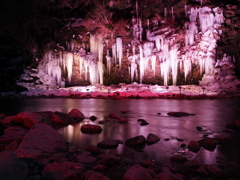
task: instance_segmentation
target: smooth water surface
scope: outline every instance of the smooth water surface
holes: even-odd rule
[[[14,115],[22,111],[29,111],[33,112],[46,111],[57,111],[67,113],[74,108],[79,109],[87,118],[93,115],[99,118],[95,121],[86,119],[77,124],[67,126],[58,130],[70,144],[80,149],[84,149],[89,144],[97,145],[97,143],[105,139],[117,139],[124,142],[128,139],[138,135],[142,135],[146,137],[150,133],[154,133],[162,139],[157,143],[146,147],[140,152],[127,147],[121,143],[118,148],[113,150],[108,150],[107,153],[119,154],[120,156],[133,159],[139,161],[149,158],[159,163],[168,161],[171,156],[176,154],[180,154],[190,159],[197,157],[201,159],[208,164],[216,162],[216,158],[226,158],[232,160],[239,155],[240,146],[237,140],[240,138],[239,132],[230,134],[221,132],[225,127],[226,123],[232,120],[240,118],[240,99],[226,99],[204,100],[189,100],[143,99],[114,100],[112,99],[86,99],[50,98],[41,98],[37,99],[17,99],[1,100],[0,105],[0,113],[8,115]],[[213,152],[206,150],[202,148],[199,153],[192,153],[186,148],[181,148],[180,145],[185,144],[187,145],[190,140],[199,140],[206,136],[211,137],[216,137],[222,135],[229,137],[235,142],[228,147],[222,147],[218,146]],[[101,125],[103,129],[102,133],[91,135],[81,133],[80,128],[82,124],[98,124],[98,120],[109,120],[105,124]],[[129,122],[125,124],[118,124],[116,120],[108,118],[109,113],[114,113],[120,116],[124,116],[128,118]],[[171,117],[166,114],[171,111],[183,111],[191,114],[195,114],[194,116],[176,117]],[[140,118],[144,119],[150,124],[142,127],[137,120]],[[196,126],[202,126],[206,131],[200,131],[196,130]],[[126,110],[129,112],[125,114],[119,113],[122,110]],[[183,139],[185,141],[179,141],[175,138]]]

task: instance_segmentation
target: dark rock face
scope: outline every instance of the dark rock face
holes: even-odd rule
[[[54,163],[47,164],[44,168],[42,172],[42,178],[45,179],[76,179],[77,177],[80,178],[84,169],[83,165],[79,164],[81,163],[71,162],[52,162]]]
[[[146,140],[146,142],[149,146],[149,144],[153,144],[161,140],[160,139],[157,135],[156,135],[152,133],[149,133]]]
[[[167,115],[176,117],[187,116],[193,115],[194,114],[190,114],[185,112],[168,112]]]
[[[199,142],[197,141],[192,141],[194,140],[190,141],[187,147],[188,147],[188,149],[194,152],[198,152],[199,151],[201,147]]]
[[[102,141],[97,144],[98,147],[105,149],[114,149],[118,147],[118,144],[121,142],[118,140],[106,139]]]
[[[198,141],[201,146],[206,149],[210,151],[213,151],[216,147],[217,144],[215,139],[207,137],[203,139],[199,141]]]
[[[187,158],[180,155],[174,155],[176,156],[173,156],[169,159],[173,162],[180,163],[182,163],[187,161]]]
[[[240,130],[240,120],[234,120],[230,122],[226,125],[227,128],[236,130]]]
[[[58,112],[54,112],[51,117],[51,121],[56,124],[69,124],[77,122],[70,116],[64,113]]]
[[[18,157],[29,157],[35,159],[43,157],[48,157],[55,153],[62,152],[66,151],[66,143],[64,139],[58,132],[48,125],[42,123],[38,123],[33,126],[24,137],[22,141],[19,145],[15,152],[16,153]]]
[[[22,112],[13,117],[12,122],[19,123],[19,124],[23,124],[25,127],[30,128],[35,124],[40,122],[44,122],[44,120],[41,115],[40,115],[36,113],[24,111],[25,112]]]
[[[138,136],[128,139],[125,143],[126,146],[132,147],[140,145],[145,144],[146,140],[147,139],[143,136],[141,135],[139,136]]]
[[[15,153],[6,151],[2,151],[4,152],[0,152],[0,180],[4,180],[8,179],[15,180],[24,180],[27,178],[29,170],[26,164],[20,161],[17,157]]]
[[[67,114],[70,116],[74,118],[75,120],[80,121],[84,119],[85,118],[82,112],[77,109],[73,109]]]
[[[153,179],[147,171],[146,169],[139,165],[133,165],[135,166],[131,166],[124,175],[123,178],[123,180],[153,180]]]
[[[97,134],[102,132],[102,130],[101,126],[96,125],[86,124],[87,125],[82,125],[81,127],[81,131],[82,133],[95,134],[96,133]]]

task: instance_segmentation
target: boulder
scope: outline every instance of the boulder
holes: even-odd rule
[[[143,144],[145,144],[146,140],[147,139],[143,136],[142,135],[138,136],[128,139],[125,143],[126,146],[132,147],[137,146]]]
[[[85,119],[85,117],[82,112],[77,109],[73,109],[67,114],[70,116],[74,118],[75,120],[80,121],[84,119]]]
[[[10,127],[6,129],[5,128],[4,135],[0,137],[0,143],[3,143],[8,144],[15,141],[19,144],[28,131],[27,129],[20,126],[12,126]]]
[[[201,139],[203,140],[198,141],[201,146],[205,149],[210,151],[214,151],[214,149],[215,149],[217,144],[215,139],[213,138],[205,137],[207,138]]]
[[[93,121],[94,121],[98,118],[97,117],[93,115],[88,118]]]
[[[153,179],[156,180],[171,180],[175,179],[171,177],[170,173],[164,172],[160,172],[162,173],[157,174],[155,178]]]
[[[156,143],[161,140],[160,139],[157,135],[156,135],[152,133],[149,133],[147,137],[146,142],[148,145]]]
[[[16,154],[12,152],[4,151],[2,152],[0,152],[0,180],[24,180],[27,178],[29,170],[26,164],[22,162],[18,159]]]
[[[109,116],[110,118],[119,119],[119,115],[118,117],[115,113],[110,113]]]
[[[108,177],[101,174],[97,172],[91,171],[87,171],[84,176],[84,180],[110,180],[110,178],[108,178]]]
[[[89,145],[85,147],[85,150],[91,152],[93,154],[100,154],[105,152],[100,148],[94,145]]]
[[[175,155],[170,158],[170,159],[172,162],[181,163],[188,161],[187,160],[187,158],[180,155]]]
[[[228,123],[227,123],[226,127],[230,129],[239,130],[240,130],[240,120],[234,120],[232,121]]]
[[[34,124],[42,122],[46,122],[45,121],[41,115],[40,114],[26,111],[24,111],[16,115],[12,118],[12,122],[22,124],[26,127],[29,128],[31,128]]]
[[[86,124],[81,126],[81,131],[82,133],[93,134],[98,134],[102,132],[102,127],[98,125]]]
[[[190,114],[185,112],[168,112],[167,115],[176,117],[187,116],[192,115],[194,114]]]
[[[128,119],[124,117],[120,117],[118,120],[118,123],[127,123],[128,121]]]
[[[81,154],[76,156],[77,162],[78,162],[85,165],[87,167],[92,167],[95,163],[97,160],[95,157],[88,155],[90,154],[83,153]]]
[[[64,139],[58,132],[48,125],[42,123],[38,123],[34,125],[24,137],[22,141],[19,145],[15,152],[16,153],[18,157],[29,157],[35,159],[43,157],[48,157],[55,153],[67,151],[66,143]]]
[[[216,137],[217,144],[221,145],[225,145],[229,144],[230,141],[229,138],[228,138],[224,136],[220,136]]]
[[[122,143],[118,140],[106,139],[102,141],[97,144],[98,147],[105,149],[113,149],[117,148],[119,143]]]
[[[123,180],[153,180],[153,179],[149,173],[148,173],[146,169],[141,166],[137,164],[135,165],[130,167],[123,176]]]
[[[192,141],[189,142],[188,146],[187,146],[190,151],[195,152],[195,153],[199,151],[201,147],[199,142],[197,141],[192,140]]]
[[[121,159],[121,158],[115,155],[111,154],[101,154],[97,156],[98,161],[97,162],[96,164],[100,164],[108,166],[112,166],[118,163]]]
[[[83,165],[79,164],[81,163],[71,162],[52,162],[54,163],[47,164],[44,168],[41,175],[42,175],[42,179],[53,179],[57,180],[57,179],[61,180],[66,179],[80,179],[83,173],[82,173],[84,169]]]
[[[77,122],[72,118],[72,117],[67,114],[60,112],[54,112],[51,116],[51,122],[53,122],[55,124],[69,124]]]

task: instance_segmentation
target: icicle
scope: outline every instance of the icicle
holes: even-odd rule
[[[177,81],[178,68],[177,53],[178,49],[176,45],[174,45],[174,47],[170,50],[169,54],[170,52],[170,57],[171,65],[172,73],[173,85],[176,85]]]
[[[172,17],[174,17],[174,11],[172,6],[171,9]]]
[[[140,84],[142,84],[142,82],[144,74],[144,64],[143,51],[141,46],[139,44],[140,58],[140,62],[139,66],[140,64],[139,70],[140,68]]]
[[[164,18],[168,17],[167,16],[167,8],[164,8]]]
[[[65,64],[67,70],[68,76],[68,80],[70,84],[71,81],[72,73],[73,59],[73,53],[69,52],[65,52],[64,54],[64,58]]]
[[[116,47],[117,57],[119,60],[119,65],[121,69],[122,57],[122,40],[119,36],[117,39],[116,37]]]
[[[191,73],[191,65],[192,67],[191,59],[185,59],[184,62],[184,70],[185,80],[186,82],[187,76],[189,73],[190,71]]]
[[[115,42],[112,46],[112,54],[114,61],[115,65],[117,62],[117,55],[116,48],[116,44]]]

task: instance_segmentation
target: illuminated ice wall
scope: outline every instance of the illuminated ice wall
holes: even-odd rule
[[[169,18],[174,19],[174,13],[173,8],[169,11],[165,9],[164,13],[165,19],[160,23],[165,25],[160,27],[159,22],[149,19],[144,27],[141,19],[137,17],[132,19],[131,24],[132,38],[131,43],[124,46],[123,38],[117,37],[110,48],[104,48],[107,42],[102,35],[90,35],[89,42],[90,52],[84,47],[76,48],[73,42],[68,43],[68,47],[63,51],[56,53],[51,51],[47,52],[43,60],[40,65],[44,67],[44,71],[49,75],[54,77],[58,86],[62,86],[60,82],[65,81],[70,85],[73,77],[73,66],[79,65],[78,71],[79,77],[93,84],[99,83],[104,84],[104,72],[106,72],[109,76],[113,67],[121,69],[123,60],[128,61],[129,67],[129,78],[132,82],[137,79],[142,84],[146,71],[150,69],[153,72],[154,76],[161,75],[164,82],[162,85],[168,86],[170,78],[172,79],[172,84],[176,86],[179,69],[183,69],[185,80],[192,69],[192,65],[194,64],[200,67],[200,73],[212,76],[215,74],[217,40],[219,40],[221,35],[221,25],[224,19],[221,9],[217,7],[212,9],[209,7],[191,7],[185,6],[185,12],[188,19],[184,26],[186,28],[178,32],[168,24]],[[178,41],[184,35],[184,46]],[[146,38],[143,37],[143,32],[146,32]],[[62,78],[64,73],[68,78]],[[138,15],[138,10],[136,5],[136,10]]]

